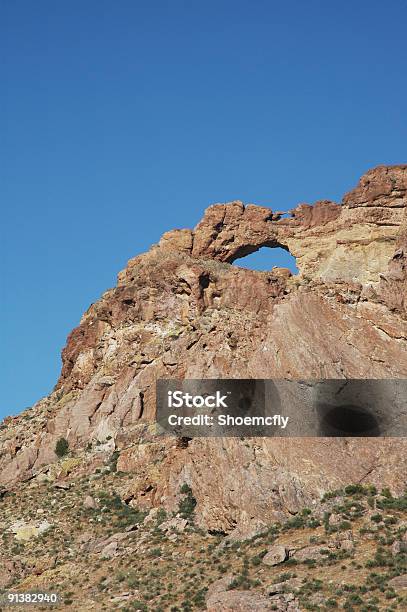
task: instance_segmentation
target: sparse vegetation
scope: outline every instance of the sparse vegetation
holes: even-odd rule
[[[179,513],[182,517],[187,519],[192,517],[194,513],[196,505],[196,500],[189,485],[183,484],[180,489],[180,492],[183,496],[179,504]]]
[[[69,450],[69,444],[67,440],[63,437],[62,437],[58,439],[58,440],[55,447],[55,452],[58,457],[61,458],[67,455]]]
[[[112,464],[112,454],[100,467],[96,478],[72,476],[66,488],[57,488],[52,481],[37,484],[34,496],[32,487],[11,492],[2,499],[0,521],[7,521],[11,513],[28,522],[41,510],[39,517],[52,523],[52,528],[39,537],[21,543],[6,529],[2,535],[2,555],[14,559],[35,559],[36,566],[22,565],[13,583],[13,589],[29,578],[34,589],[46,575],[67,608],[76,609],[79,599],[91,608],[91,601],[101,610],[111,609],[161,611],[204,610],[207,591],[215,581],[225,578],[229,581],[224,588],[234,591],[262,592],[269,585],[285,583],[283,593],[290,593],[304,610],[389,610],[402,612],[406,607],[406,595],[392,586],[391,579],[407,573],[406,554],[401,550],[396,555],[392,545],[404,537],[406,516],[403,499],[373,493],[365,487],[352,487],[326,496],[326,501],[312,509],[306,508],[283,523],[275,523],[249,539],[230,541],[221,533],[209,533],[194,524],[196,502],[191,487],[185,484],[180,488],[178,511],[152,510],[151,519],[146,518],[149,509],[137,507],[143,496],[135,497],[133,474],[121,474],[105,469]],[[292,550],[310,546],[319,550],[315,557],[301,560],[292,555],[275,567],[266,565],[263,560],[270,547],[281,544]],[[188,520],[186,530],[166,529],[167,520]],[[340,548],[348,536],[345,531],[352,534],[354,544],[350,551]],[[368,499],[373,499],[376,505],[385,501],[389,506],[373,513]],[[338,521],[334,528],[328,524],[333,513]],[[95,501],[85,506],[84,498]]]

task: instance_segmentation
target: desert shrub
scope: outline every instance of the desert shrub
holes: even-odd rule
[[[370,520],[376,523],[377,523],[381,522],[383,517],[379,514],[376,514],[371,516]]]
[[[323,588],[323,583],[321,580],[317,579],[308,579],[308,577],[302,586],[301,585],[300,592],[302,594],[309,595],[317,592],[322,590]]]
[[[346,494],[346,495],[365,494],[366,490],[364,486],[359,484],[354,484],[356,485],[350,485],[346,486],[344,490]]]
[[[407,492],[404,495],[398,498],[389,497],[385,497],[385,499],[377,501],[377,507],[383,510],[386,509],[391,509],[404,511],[407,510]]]
[[[55,452],[57,456],[61,458],[67,454],[69,450],[69,444],[67,440],[63,437],[62,437],[58,439],[58,440],[55,447]]]
[[[333,499],[344,494],[342,490],[333,490],[335,491],[330,491],[325,493],[322,498],[321,501],[323,503],[331,499]]]
[[[262,562],[263,557],[267,554],[267,549],[265,549],[258,553],[257,555],[253,556],[251,561],[252,563],[252,565],[257,566],[261,564]]]
[[[194,604],[198,607],[205,607],[205,597],[207,590],[207,588],[203,588],[199,590],[198,590],[195,595],[194,595],[192,600]]]
[[[338,605],[335,599],[331,598],[325,601],[325,603],[326,607],[331,608],[337,608],[338,606]]]
[[[357,593],[353,593],[348,597],[346,602],[344,606],[344,608],[347,603],[349,607],[357,605],[359,605],[363,604],[363,600],[361,598]]]
[[[185,497],[180,501],[178,510],[182,518],[191,518],[194,512],[197,503],[195,498],[193,495],[191,487],[185,483],[180,489],[180,493]]]
[[[109,465],[111,473],[112,472],[117,472],[117,462],[120,455],[120,452],[117,450],[115,450],[112,454],[109,460]]]
[[[352,527],[351,523],[348,521],[342,521],[339,526],[339,530],[350,530]]]
[[[306,522],[303,516],[301,516],[297,515],[287,521],[283,526],[283,530],[285,531],[287,530],[300,528],[304,526]]]
[[[110,493],[103,491],[98,491],[98,497],[105,513],[110,514],[110,518],[115,520],[115,526],[117,527],[124,528],[132,524],[137,524],[143,521],[147,513],[127,505],[121,499],[115,492]]]

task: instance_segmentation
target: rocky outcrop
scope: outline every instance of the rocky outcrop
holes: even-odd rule
[[[289,215],[263,207],[235,202],[210,206],[196,229],[168,231],[150,251],[131,260],[118,277],[118,283],[89,308],[66,342],[60,379],[52,394],[18,417],[5,419],[1,430],[0,483],[7,488],[24,479],[35,479],[41,474],[54,475],[55,443],[62,436],[81,461],[71,469],[91,474],[100,459],[118,451],[117,469],[135,474],[126,496],[131,505],[177,508],[180,484],[188,482],[195,494],[200,522],[210,529],[232,533],[243,525],[249,530],[309,505],[326,490],[346,483],[367,481],[402,491],[407,464],[405,440],[367,439],[195,439],[187,442],[158,438],[154,427],[155,381],[159,378],[395,378],[407,376],[407,166],[377,167],[362,177],[359,185],[338,204],[327,201],[298,205]],[[288,269],[272,268],[267,272],[248,271],[231,263],[263,246],[285,248],[296,257],[299,273],[293,276]]]
[[[221,205],[214,205],[208,208],[203,219],[193,231],[179,230],[165,234],[159,245],[162,250],[188,253],[195,257],[209,258],[230,263],[263,247],[281,247],[290,251],[296,258],[301,277],[314,280],[365,283],[377,283],[391,260],[395,255],[399,270],[400,264],[398,260],[404,257],[403,244],[398,248],[403,252],[397,254],[395,246],[400,237],[400,230],[406,221],[406,167],[400,166],[388,168],[381,167],[368,172],[361,180],[359,186],[345,197],[341,206],[326,200],[317,202],[314,206],[303,204],[292,210],[290,218],[282,218],[282,213],[272,211],[268,208],[252,205],[245,206],[239,201]],[[393,276],[397,276],[397,272],[389,273]]]

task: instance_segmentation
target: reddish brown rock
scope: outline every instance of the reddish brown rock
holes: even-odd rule
[[[380,166],[370,170],[364,175],[361,178],[358,186],[344,197],[343,202],[344,206],[352,208],[359,206],[380,207],[388,206],[405,208],[405,199],[407,188],[407,165],[400,165],[398,166]]]
[[[54,446],[59,437],[67,437],[71,449],[84,459],[78,469],[89,473],[115,450],[120,453],[117,468],[135,474],[128,495],[129,503],[145,507],[151,504],[177,510],[180,486],[187,481],[195,492],[199,522],[209,528],[232,533],[244,525],[247,532],[309,505],[325,491],[353,482],[369,482],[401,493],[407,468],[406,439],[364,439],[197,439],[180,443],[170,438],[157,441],[155,427],[155,383],[158,378],[407,378],[407,198],[407,166],[379,167],[368,172],[340,205],[326,200],[311,206],[302,203],[285,219],[279,211],[237,201],[209,207],[196,229],[168,231],[150,251],[131,260],[118,277],[118,283],[89,308],[63,348],[63,368],[55,390],[26,413],[5,421],[0,434],[0,484],[14,487],[20,480],[34,478],[58,460]],[[231,265],[233,261],[264,246],[285,248],[297,258],[298,275],[277,267],[261,273]]]

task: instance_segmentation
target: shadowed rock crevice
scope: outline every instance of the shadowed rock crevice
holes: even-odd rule
[[[372,437],[380,436],[380,427],[375,415],[366,409],[353,405],[329,406],[319,406],[320,420],[320,435],[328,437],[346,436],[351,437],[359,437],[363,436]]]

